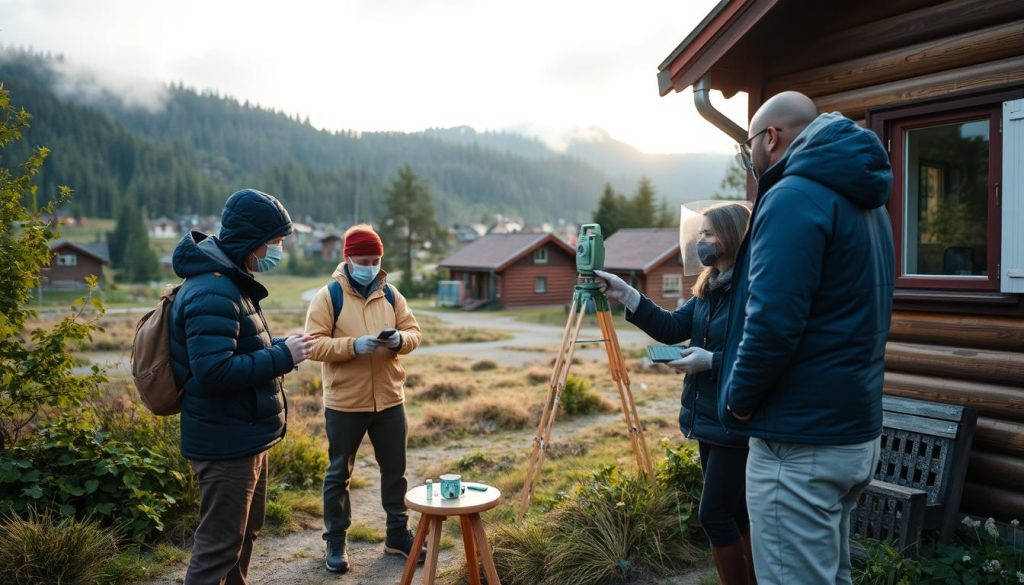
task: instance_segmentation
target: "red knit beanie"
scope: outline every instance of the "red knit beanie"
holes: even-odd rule
[[[354,225],[346,231],[344,235],[344,246],[343,253],[345,257],[358,256],[383,256],[384,248],[380,238],[370,225],[366,224]]]

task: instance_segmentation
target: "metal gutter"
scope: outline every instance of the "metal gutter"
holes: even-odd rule
[[[711,81],[710,73],[700,78],[693,86],[694,102],[700,115],[726,134],[739,144],[747,141],[747,131],[714,107],[710,101]]]

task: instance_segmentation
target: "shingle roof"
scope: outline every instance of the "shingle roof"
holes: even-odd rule
[[[483,269],[500,271],[524,255],[543,244],[550,243],[558,246],[573,256],[576,251],[550,233],[513,233],[511,234],[488,234],[477,239],[441,262],[439,267],[451,269]]]
[[[634,229],[620,229],[605,241],[605,269],[610,270],[637,270],[646,272],[654,268],[671,256],[679,253],[679,230],[675,228],[638,228]]]
[[[54,241],[50,245],[50,250],[54,251],[61,247],[68,246],[76,249],[89,255],[106,264],[110,264],[108,243],[102,242],[78,243],[63,239]]]

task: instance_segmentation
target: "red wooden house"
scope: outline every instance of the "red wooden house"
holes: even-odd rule
[[[95,276],[102,282],[103,278],[103,267],[110,263],[106,242],[99,242],[82,244],[64,240],[58,240],[50,244],[52,259],[49,265],[42,268],[40,274],[45,288],[56,289],[81,289],[86,287],[86,277]]]
[[[680,252],[679,229],[641,228],[637,229],[620,229],[605,241],[605,270],[618,275],[665,310],[673,310],[690,296],[690,290],[697,276],[685,277]]]
[[[438,267],[450,270],[450,280],[462,282],[462,305],[471,308],[483,306],[512,307],[568,304],[571,300],[573,288],[576,282],[575,250],[551,234],[543,233],[513,233],[509,234],[488,234],[472,242],[440,263]]]
[[[899,0],[859,2],[823,2],[812,0],[722,0],[660,65],[658,77],[661,95],[694,87],[695,108],[710,122],[741,143],[748,132],[715,109],[708,91],[719,90],[727,97],[746,91],[750,115],[774,93],[795,89],[813,98],[821,111],[838,111],[875,132],[889,151],[895,178],[889,206],[896,243],[897,287],[886,359],[886,394],[969,405],[980,412],[960,510],[1001,520],[1024,519],[1024,41],[1024,3],[1019,0]]]

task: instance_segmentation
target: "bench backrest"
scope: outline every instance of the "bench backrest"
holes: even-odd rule
[[[903,398],[884,396],[883,401],[883,431],[881,439],[881,454],[874,478],[901,486],[919,489],[927,493],[927,506],[924,528],[942,528],[944,537],[951,535],[962,492],[968,457],[977,419],[976,411],[968,407]]]

